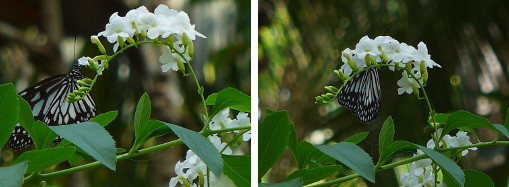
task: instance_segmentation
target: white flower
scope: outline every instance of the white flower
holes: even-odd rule
[[[187,63],[186,62],[180,55],[176,53],[172,53],[169,48],[170,47],[165,47],[163,54],[159,57],[159,61],[163,64],[161,67],[162,71],[165,72],[166,72],[171,69],[175,71],[178,71],[178,68],[177,61],[179,61],[183,63]]]
[[[240,112],[239,112],[235,120],[232,120],[231,127],[232,127],[251,126],[250,119],[248,115],[248,113]],[[248,131],[243,134],[243,141],[249,141],[251,137],[251,131]],[[237,133],[240,131],[234,131]]]
[[[225,149],[222,153],[222,154],[227,155],[231,155],[232,153],[232,151],[230,147],[226,147],[227,145],[227,143],[221,141],[221,139],[216,135],[212,135],[208,137],[208,138],[216,148],[220,151],[224,149]]]
[[[140,15],[135,19],[137,20],[136,22],[138,25],[138,29],[141,30],[147,30],[147,37],[151,39],[154,39],[159,37],[161,32],[160,29],[159,25],[159,21],[155,15],[151,13],[147,14],[144,14]]]
[[[377,45],[375,41],[370,39],[368,36],[363,36],[365,37],[361,38],[359,42],[356,46],[355,50],[359,59],[365,59],[366,54],[367,55],[371,55],[370,56],[375,58],[382,53],[378,50]]]
[[[90,65],[89,60],[93,60],[89,57],[82,57],[78,59],[78,64],[82,66],[88,66]]]
[[[132,37],[134,35],[135,29],[133,29],[131,23],[130,24],[130,19],[118,16],[118,12],[116,12],[110,16],[110,21],[106,26],[106,30],[99,33],[98,36],[105,36],[111,44],[112,43],[116,43],[119,36],[120,37],[124,39],[128,37]]]
[[[397,89],[399,95],[400,95],[406,92],[406,93],[410,94],[413,93],[413,87],[411,86],[414,86],[418,88],[420,88],[419,84],[413,78],[409,78],[406,72],[404,72],[406,71],[402,72],[402,77],[401,79],[397,81],[397,84],[400,88]],[[415,76],[420,78],[420,74],[416,74]],[[418,81],[422,84],[423,82],[423,80],[422,79]]]
[[[456,136],[456,140],[458,144],[458,146],[472,145],[471,141],[470,143],[470,138],[471,137],[467,136],[467,132],[461,131],[461,130],[457,132]],[[475,147],[471,147],[473,148],[469,148],[462,151],[462,156],[465,156],[468,152],[468,150],[472,150],[474,151],[478,149]]]
[[[233,120],[229,118],[230,113],[230,109],[229,108],[225,108],[214,116],[211,121],[209,125],[209,128],[212,130],[218,130],[222,129],[231,128]]]
[[[360,71],[366,67],[366,62],[362,59],[359,58],[357,54],[357,51],[352,50],[348,48],[342,52],[342,62],[344,62],[344,63],[341,68],[345,74],[349,76],[351,75],[353,71],[349,65],[348,63],[348,59],[343,55],[348,55],[355,64]]]
[[[101,65],[98,61],[94,61],[92,58],[88,57],[82,57],[78,59],[78,64],[82,66],[87,66],[91,67],[92,70],[97,71],[95,72],[99,75],[102,75],[102,73],[104,70],[104,68],[102,68],[103,64],[101,62]],[[94,64],[90,64],[91,61]]]
[[[434,66],[438,66],[440,68],[442,67],[429,58],[432,57],[428,54],[428,50],[426,46],[423,42],[420,42],[418,45],[418,49],[416,50],[412,53],[414,56],[414,61],[419,62],[423,61],[426,63],[426,67],[431,68]]]

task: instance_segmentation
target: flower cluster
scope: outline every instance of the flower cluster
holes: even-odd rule
[[[431,59],[426,46],[422,41],[417,45],[417,49],[412,46],[400,42],[388,36],[379,36],[374,39],[370,39],[368,36],[364,36],[359,42],[354,50],[348,48],[342,51],[342,60],[343,64],[338,72],[343,80],[344,80],[354,73],[359,71],[371,65],[376,65],[381,63],[390,65],[389,68],[391,70],[407,68],[410,71],[402,73],[402,78],[397,83],[400,88],[398,90],[398,94],[406,93],[410,94],[414,92],[427,81],[427,68],[432,68],[435,66],[442,67]]]
[[[179,161],[175,166],[175,172],[177,176],[172,178],[169,183],[170,187],[176,186],[179,183],[185,186],[198,186],[193,183],[198,177],[199,184],[205,184],[202,186],[234,186],[233,181],[223,173],[218,179],[211,171],[207,172],[207,167],[203,161],[191,150],[188,150],[186,156],[186,160],[182,162]],[[230,109],[226,108],[214,116],[209,126],[211,130],[217,130],[242,126],[250,126],[251,124],[247,113],[240,112],[235,119],[230,119],[229,116]],[[224,143],[218,135],[210,135],[208,138],[212,143],[220,152],[221,154],[228,155],[232,155],[233,151],[225,141]],[[249,141],[250,137],[250,131],[243,133],[243,141]],[[208,180],[203,179],[208,176]],[[210,181],[210,185],[206,182],[206,181]],[[235,133],[239,133],[237,130]]]
[[[403,173],[400,178],[400,181],[403,187],[424,186],[435,186],[435,175],[436,175],[433,171],[432,160],[428,158],[420,160],[411,163],[410,172],[408,173]],[[447,148],[463,146],[467,145],[471,145],[470,138],[467,134],[467,132],[462,131],[458,131],[456,136],[445,135],[438,145],[442,148]],[[435,146],[433,139],[430,139],[427,144],[427,148],[433,149]],[[473,148],[469,148],[462,151],[461,155],[464,156],[468,153],[468,150],[478,150],[474,146]],[[413,157],[424,154],[421,150],[417,150],[417,152]],[[437,186],[447,186],[441,181],[437,181]],[[441,135],[441,129],[439,129],[437,134]],[[438,175],[441,176],[441,171],[438,171]]]

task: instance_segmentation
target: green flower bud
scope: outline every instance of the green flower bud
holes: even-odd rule
[[[199,176],[199,185],[200,187],[204,186],[204,180],[205,182],[204,177],[204,176],[202,172],[200,171],[198,172]]]
[[[330,99],[335,97],[335,95],[331,93],[326,93],[325,96],[326,96]]]
[[[185,46],[183,47],[187,47],[189,43],[189,39],[185,33],[183,33],[182,36],[182,44]]]
[[[334,70],[334,72],[338,78],[342,81],[344,81],[348,79],[349,77],[345,75],[341,69],[338,70]]]
[[[194,46],[193,42],[189,42],[189,45],[187,49],[188,49],[188,53],[190,57],[190,59],[193,59],[194,51]]]
[[[132,44],[136,43],[134,39],[131,37],[127,37],[129,38],[126,38],[129,43]]]
[[[425,65],[425,62],[423,61],[421,61],[420,67],[420,71],[421,71],[424,83],[426,83],[428,79],[428,73],[427,69]]]
[[[345,54],[342,55],[346,58],[347,58],[348,62],[348,64],[353,71],[353,72],[357,72],[358,70],[358,68],[354,61],[353,61],[349,55]]]
[[[73,93],[78,96],[82,96],[87,95],[81,91],[77,90],[74,90]]]
[[[176,61],[178,68],[181,73],[185,74],[185,66],[181,59],[179,58],[177,58]]]
[[[106,60],[107,60],[108,56],[107,58],[107,55],[97,55],[99,56],[95,56],[93,59],[93,61]]]
[[[146,40],[147,36],[147,30],[143,30],[141,31],[142,39]]]
[[[90,84],[94,81],[93,80],[89,78],[85,78],[81,80],[88,84]]]
[[[167,39],[167,42],[172,45],[173,45],[174,41],[174,35],[172,34],[170,34]]]
[[[89,66],[90,69],[94,71],[97,71],[98,67],[96,66],[96,62],[92,59],[88,58]]]
[[[387,55],[383,50],[381,46],[378,46],[379,51],[383,52],[382,53],[380,56],[382,60],[381,64],[382,63],[388,63],[388,57]]]
[[[88,87],[90,86],[90,84],[85,82],[86,81],[80,80],[79,81],[78,79],[77,84],[81,86]]]
[[[97,45],[98,48],[102,54],[106,54],[106,51],[103,45],[100,41],[96,35],[92,35],[94,36],[91,36],[91,42]]]
[[[418,97],[419,97],[419,90],[416,85],[413,85],[412,83],[412,89],[414,94]]]
[[[407,63],[406,65],[406,69],[410,72],[412,71],[412,64],[411,63]]]
[[[83,92],[87,92],[91,89],[88,87],[81,87],[80,86],[79,91]]]
[[[330,92],[337,92],[338,90],[336,87],[332,86],[325,86],[324,89]]]

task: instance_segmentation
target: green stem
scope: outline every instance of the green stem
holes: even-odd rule
[[[34,175],[30,175],[23,180],[26,182],[34,180],[46,180],[55,177],[65,175],[84,170],[97,167],[103,165],[99,161],[95,161],[90,163],[62,170],[49,173]],[[147,154],[153,152],[171,147],[176,145],[183,144],[181,139],[176,140],[161,144],[151,147],[143,149],[131,154],[127,153],[121,154],[116,157],[117,161],[139,156]],[[251,126],[243,126],[239,127],[231,128],[226,129],[214,130],[199,133],[206,137],[210,135],[224,132],[228,132],[238,130],[244,130],[251,129]]]
[[[375,170],[375,172],[378,172],[387,170],[392,169],[398,166],[414,162],[415,161],[427,158],[429,158],[429,156],[425,154],[421,154],[423,155],[418,155],[414,157],[407,158],[399,161],[384,165]],[[448,148],[440,149],[440,152],[444,152],[456,150],[462,150],[474,147],[481,147],[493,145],[509,145],[509,141],[497,141],[495,142],[483,142],[475,144],[461,146]],[[334,184],[344,182],[361,176],[360,175],[359,173],[354,173],[337,179],[336,179],[325,182],[318,184],[308,185],[306,185],[310,187],[321,186],[330,186]]]

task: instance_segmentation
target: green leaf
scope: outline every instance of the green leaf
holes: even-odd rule
[[[32,126],[32,132],[31,137],[37,149],[40,150],[47,148],[51,145],[54,139],[58,137],[58,135],[54,132],[44,123],[38,120]]]
[[[264,141],[259,141],[258,146],[259,153],[258,162],[258,177],[260,178],[264,176],[268,171],[276,162],[282,154],[287,146],[289,141],[290,129],[292,125],[289,120],[288,115],[286,111],[280,111],[267,115],[266,117],[259,125],[259,139]]]
[[[471,128],[478,128],[485,127],[498,131],[486,118],[476,115],[466,111],[460,110],[451,114],[448,118],[443,131],[442,136],[442,137],[449,133],[451,130],[458,129],[467,130]]]
[[[214,93],[210,95],[209,95],[206,100],[205,103],[207,105],[214,105],[216,101],[218,93]]]
[[[319,150],[328,155],[334,158],[347,166],[358,173],[369,181],[375,183],[375,172],[374,165],[371,157],[367,153],[354,143],[348,142],[341,142],[336,144],[330,145],[324,145],[316,146]]]
[[[451,114],[443,113],[436,113],[434,117],[436,123],[441,124],[446,124],[446,123],[448,119]],[[429,118],[428,122],[431,124],[433,124],[433,118]]]
[[[438,165],[439,165],[443,172],[445,172],[451,176],[459,185],[464,186],[465,180],[465,175],[463,171],[455,162],[446,156],[440,153],[435,151],[432,149],[427,148],[420,145],[414,144],[431,158]]]
[[[392,142],[384,151],[381,155],[379,161],[380,164],[383,164],[388,161],[391,157],[393,155],[397,152],[401,150],[408,149],[412,149],[412,152],[415,152],[415,150],[417,147],[412,143],[405,141],[397,140],[399,141]]]
[[[240,187],[244,187],[244,186],[248,187],[251,186],[250,179],[251,181],[251,156],[249,155],[238,155],[234,156],[228,155],[222,155],[223,160],[224,162],[223,173],[227,175],[230,179],[232,179],[236,186]]]
[[[312,159],[318,157],[318,156],[324,154],[320,151],[310,143],[305,141],[303,141],[297,146],[296,153],[296,158],[299,170],[300,169],[305,168],[311,160]]]
[[[495,186],[491,178],[487,175],[480,171],[472,170],[464,170],[465,178],[465,187],[480,187],[478,186],[487,187],[493,187]],[[447,185],[449,187],[460,187],[460,185],[453,180],[450,175],[445,174],[444,177],[444,181]]]
[[[298,178],[294,179],[291,180],[287,181],[286,181],[279,183],[261,183],[257,186],[260,187],[298,187],[303,186],[303,182],[302,178]]]
[[[498,131],[499,132],[508,138],[509,138],[509,134],[508,130],[505,126],[498,124],[493,124],[494,126]]]
[[[135,142],[130,152],[133,152],[139,149],[146,141],[147,140],[153,136],[153,132],[160,129],[167,129],[168,127],[163,122],[155,120],[149,120],[143,125],[142,125],[136,134]]]
[[[71,125],[51,126],[47,126],[52,130],[62,137],[66,139],[77,146],[82,149],[97,160],[112,170],[116,170],[116,154],[115,143],[110,134],[103,127],[98,124],[94,122],[85,122]]]
[[[139,133],[143,125],[149,120],[151,112],[151,103],[148,94],[145,92],[141,97],[138,103],[136,110],[134,119],[134,123],[135,133],[138,138],[138,133]]]
[[[0,167],[0,186],[4,186],[8,187],[13,186],[22,186],[22,185],[24,181],[24,175],[26,171],[28,164],[27,162],[21,162],[21,163],[10,165],[12,166],[4,167]]]
[[[290,125],[289,134],[290,132],[289,138],[288,147],[294,155],[296,154],[296,150],[298,145],[298,138],[296,130],[293,124]]]
[[[97,115],[97,116],[89,120],[89,122],[95,122],[104,127],[106,126],[114,120],[118,114],[118,111],[114,110],[116,111],[111,111]]]
[[[395,131],[394,129],[394,125],[392,117],[389,116],[384,123],[381,129],[379,136],[379,154],[382,155],[385,153],[387,148],[392,144],[394,136]],[[379,163],[377,164],[382,164],[380,161],[382,161],[380,158]]]
[[[18,98],[20,111],[19,116],[19,121],[18,121],[22,127],[24,127],[26,131],[30,134],[32,134],[32,124],[36,123],[35,122],[31,107],[28,103],[28,102],[24,100],[21,96],[17,96]]]
[[[80,162],[84,160],[84,158],[80,156],[81,155],[75,153],[75,154],[72,155],[68,160],[69,164],[72,166],[79,164]]]
[[[57,147],[53,148],[49,148],[42,150],[34,150],[25,152],[16,159],[14,163],[19,163],[24,161],[28,161],[28,167],[26,172],[29,173],[40,171],[51,166],[58,164],[67,160],[73,155],[76,150],[74,147]]]
[[[223,167],[223,162],[219,152],[213,144],[206,138],[202,135],[198,133],[170,123],[165,123],[197,156],[201,159],[214,174],[218,179],[222,173]]]
[[[350,142],[356,144],[357,144],[363,141],[369,134],[369,132],[363,132],[353,135],[346,139],[341,142]]]
[[[250,112],[251,105],[250,96],[247,95],[233,88],[227,88],[222,90],[218,93],[210,117],[214,116],[222,110],[228,107],[232,109],[237,110],[243,112]]]
[[[333,165],[331,166],[324,166],[315,168],[307,169],[300,169],[295,171],[286,178],[285,180],[289,180],[297,178],[302,178],[304,186],[305,185],[310,184],[326,178],[327,177],[339,171],[342,167],[337,165]]]
[[[2,123],[2,127],[0,131],[0,148],[3,147],[10,137],[15,127],[18,120],[20,110],[19,107],[19,103],[17,95],[13,83],[8,83],[6,84],[0,85],[0,122]]]

